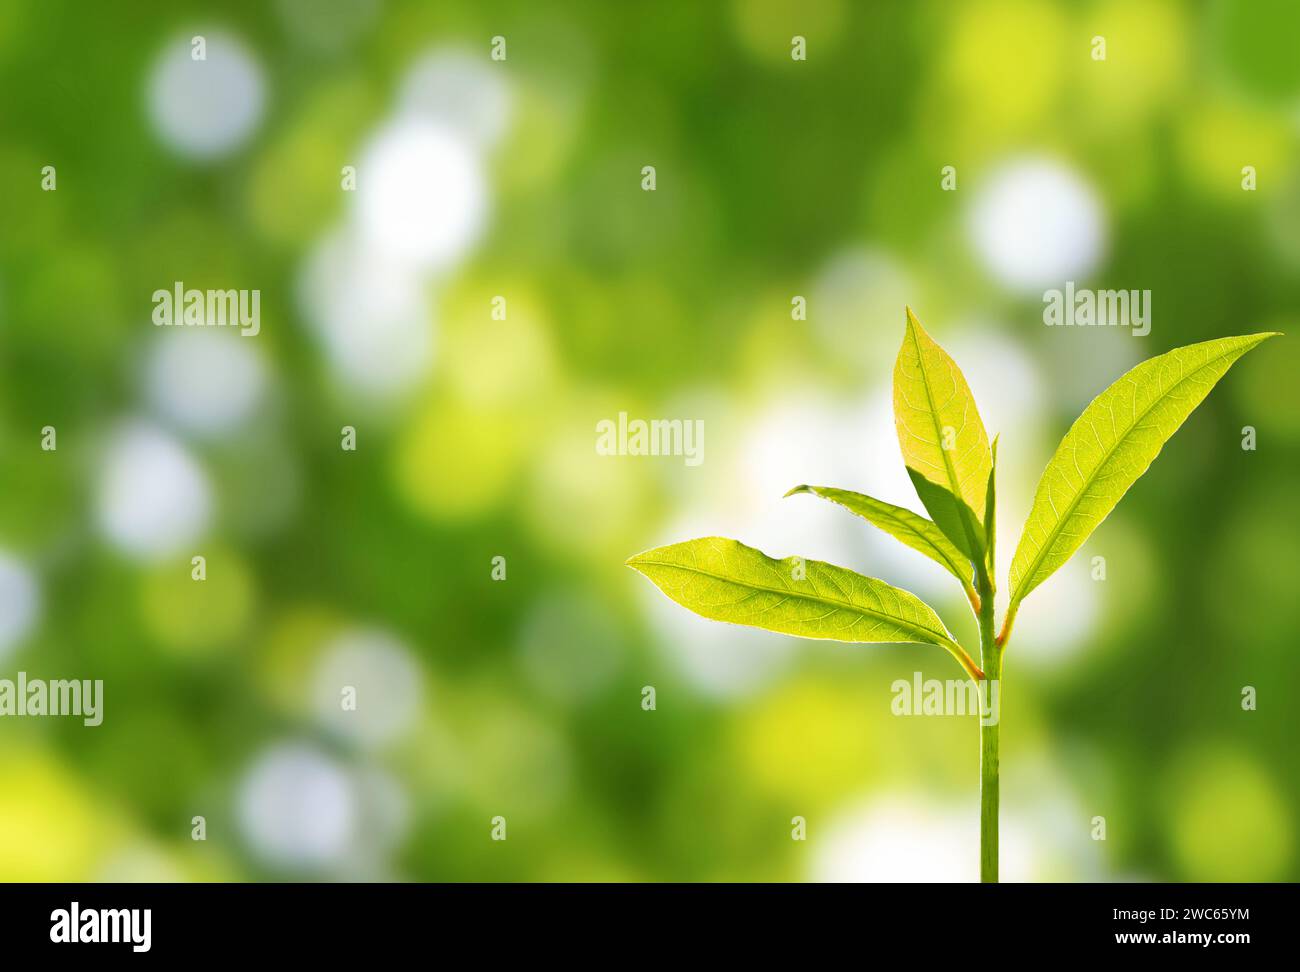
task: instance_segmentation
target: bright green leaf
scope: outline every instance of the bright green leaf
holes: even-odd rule
[[[984,531],[977,511],[984,508],[991,464],[988,438],[968,384],[954,360],[925,332],[909,307],[907,311],[907,329],[894,371],[894,406],[896,426],[903,458],[920,498],[936,524],[972,561],[983,562]]]
[[[972,569],[968,559],[944,534],[933,522],[908,509],[890,504],[856,492],[829,487],[802,485],[789,491],[788,496],[800,493],[810,493],[838,504],[866,520],[909,547],[923,554],[942,566],[961,582],[969,597],[974,594],[972,583]]]
[[[914,595],[885,583],[827,563],[793,557],[778,561],[735,540],[710,537],[659,547],[634,556],[626,563],[646,576],[671,599],[705,618],[752,626],[799,637],[854,642],[930,643],[947,649],[973,677],[981,677],[978,668],[950,634],[934,611]]]
[[[1135,481],[1145,472],[1166,442],[1239,357],[1274,334],[1262,333],[1214,340],[1179,348],[1137,365],[1092,401],[1070,428],[1042,475],[1010,570],[1011,609],[1060,566],[1081,546]]]
[[[996,436],[991,445],[991,463],[984,510],[984,515],[986,559],[989,577],[994,579],[996,571],[995,551],[996,547],[996,480],[998,440]]]

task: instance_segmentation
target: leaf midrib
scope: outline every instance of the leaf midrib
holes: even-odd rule
[[[1050,540],[1042,544],[1017,588],[1012,600],[1017,603],[1029,592],[1021,593],[1025,585],[1032,579],[1059,535],[1060,529],[1073,513],[1089,488],[1093,485],[1097,471],[1102,468],[1144,418],[1174,390],[1200,372],[1238,349],[1233,348],[1205,361],[1193,371],[1187,373],[1161,395],[1156,397],[1131,423],[1125,431],[1105,453],[1068,506],[1065,514],[1057,518],[1057,525]]]
[[[725,583],[749,588],[767,593],[796,598],[862,614],[895,624],[911,632],[920,632],[940,640],[939,646],[953,645],[960,648],[951,638],[902,619],[851,603],[816,595],[811,595],[800,592],[768,587],[764,585],[736,579],[697,567],[688,567],[681,564],[661,561],[637,560],[634,565],[648,565],[676,569],[705,576]],[[936,644],[932,641],[922,639],[917,643]]]

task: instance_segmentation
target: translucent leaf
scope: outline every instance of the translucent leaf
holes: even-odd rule
[[[970,560],[983,562],[984,532],[978,512],[984,509],[991,465],[988,437],[968,385],[955,361],[925,332],[909,307],[907,311],[907,331],[896,362],[894,377],[894,406],[896,427],[904,461],[920,498],[936,524]]]
[[[972,570],[969,560],[933,522],[910,510],[872,498],[863,494],[831,487],[800,485],[786,494],[810,493],[838,504],[866,520],[909,547],[923,554],[942,566],[961,582],[969,597],[973,597]]]
[[[1274,333],[1262,333],[1214,340],[1179,348],[1136,365],[1089,404],[1067,433],[1042,475],[1010,571],[1012,608],[1056,570],[1082,545],[1125,493],[1148,468],[1168,440],[1236,360]]]
[[[980,670],[953,638],[933,610],[913,594],[878,580],[823,562],[792,557],[778,561],[733,539],[708,537],[652,549],[632,557],[626,563],[644,575],[671,599],[705,618],[751,626],[800,637],[848,642],[933,644],[948,650],[974,678],[982,677]]]

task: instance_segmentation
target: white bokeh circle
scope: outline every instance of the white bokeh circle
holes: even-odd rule
[[[178,154],[196,160],[210,160],[229,154],[246,141],[262,118],[265,97],[262,71],[250,51],[237,39],[223,32],[201,33],[205,43],[205,57],[201,61],[193,58],[192,37],[175,37],[167,44],[151,72],[146,93],[149,116],[158,137]]]
[[[419,713],[423,695],[421,674],[410,649],[389,633],[373,630],[355,630],[342,633],[327,646],[313,676],[312,702],[318,720],[340,736],[367,748],[380,746],[396,739],[412,727]],[[345,687],[355,691],[355,707],[345,708],[342,703]]]
[[[394,264],[418,271],[445,271],[464,257],[483,231],[487,212],[487,186],[480,159],[471,144],[453,128],[408,116],[390,124],[373,138],[361,156],[356,194],[357,223],[363,242]]]
[[[238,785],[237,797],[238,818],[242,834],[259,860],[274,867],[298,869],[322,869],[340,864],[350,851],[357,820],[357,798],[350,775],[336,761],[314,748],[298,743],[281,743],[262,753]]]
[[[991,175],[978,190],[968,216],[968,232],[975,251],[988,272],[1008,290],[1027,293],[1082,278],[1100,262],[1106,242],[1105,212],[1095,191],[1080,174],[1053,159],[1029,158],[1007,162]]]
[[[0,658],[7,656],[17,643],[27,636],[40,615],[40,590],[36,578],[26,565],[12,555],[0,551]]]
[[[454,48],[440,48],[427,53],[412,66],[403,80],[398,98],[399,113],[428,120],[455,130],[479,149],[488,149],[498,142],[508,127],[511,110],[510,90],[498,66],[468,51]]]
[[[148,398],[155,411],[186,431],[203,436],[219,436],[229,433],[250,418],[265,394],[267,378],[265,365],[253,342],[235,333],[196,328],[192,329],[168,329],[157,337],[146,365],[146,383]]]
[[[304,316],[322,343],[335,375],[345,387],[375,401],[395,398],[418,384],[427,374],[434,355],[436,332],[424,281],[419,274],[393,264],[367,248],[346,229],[323,238],[309,256],[298,278],[297,297]]]
[[[136,421],[117,430],[109,440],[97,483],[96,509],[98,524],[105,537],[120,550],[138,559],[155,559],[173,554],[199,538],[208,525],[212,504],[210,485],[200,466],[176,440],[154,425]]]

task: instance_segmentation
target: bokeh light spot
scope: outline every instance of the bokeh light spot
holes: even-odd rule
[[[7,656],[12,649],[26,637],[38,619],[40,612],[40,588],[34,575],[22,562],[10,554],[0,551],[0,658]]]
[[[146,366],[148,395],[156,411],[182,429],[203,436],[222,436],[234,430],[252,416],[262,399],[267,383],[266,367],[254,341],[229,330],[159,328],[153,336],[155,340]]]
[[[1029,158],[1009,161],[987,178],[979,190],[969,215],[968,230],[977,253],[987,270],[1000,283],[1013,291],[1030,292],[1084,278],[1100,262],[1106,243],[1105,215],[1101,203],[1091,186],[1077,173],[1059,162],[1041,158]]]
[[[357,818],[356,796],[347,773],[333,759],[302,743],[277,744],[261,754],[239,784],[238,807],[241,830],[256,856],[265,864],[278,868],[316,870],[337,864],[348,852]]]
[[[139,421],[122,426],[110,439],[98,480],[97,515],[101,530],[112,544],[130,556],[143,559],[159,559],[194,543],[207,527],[212,505],[209,483],[201,468],[179,443],[156,427]]]
[[[260,67],[242,42],[223,32],[202,32],[206,45],[206,59],[194,60],[190,36],[173,38],[165,47],[149,79],[147,96],[151,118],[158,136],[177,153],[196,160],[214,159],[235,150],[249,137],[263,115],[264,84]]]
[[[463,258],[482,232],[487,217],[487,193],[481,163],[468,143],[452,129],[417,119],[398,120],[375,136],[362,154],[356,193],[358,227],[366,244],[397,264],[419,270],[444,270]]]

